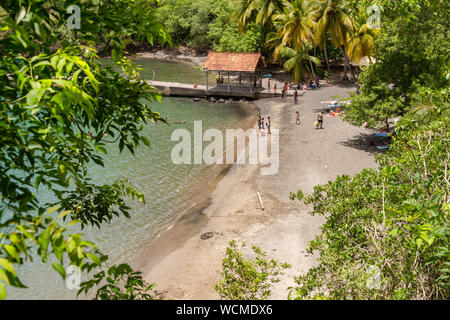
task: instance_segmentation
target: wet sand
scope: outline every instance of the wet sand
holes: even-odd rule
[[[316,129],[312,126],[318,114],[326,106],[320,101],[331,100],[334,95],[345,96],[354,91],[353,87],[337,85],[308,91],[295,106],[291,97],[286,104],[279,98],[260,100],[255,102],[261,110],[261,116],[272,118],[272,129],[280,129],[280,167],[277,175],[265,176],[260,175],[260,165],[232,165],[228,172],[217,184],[207,200],[196,210],[187,213],[166,234],[162,234],[155,246],[142,260],[146,281],[157,284],[158,297],[165,299],[220,299],[213,286],[220,280],[221,264],[229,240],[245,241],[249,245],[254,244],[266,251],[269,257],[292,265],[273,288],[270,299],[287,299],[289,286],[295,286],[294,278],[316,264],[317,255],[306,255],[306,246],[320,230],[323,218],[309,215],[310,208],[300,202],[289,200],[289,193],[300,188],[305,192],[312,192],[314,185],[326,183],[339,175],[357,173],[366,167],[377,167],[374,158],[375,150],[368,146],[367,138],[373,131],[352,126],[336,117],[324,117],[324,129]],[[266,208],[262,211],[256,195],[258,191],[261,195]],[[295,125],[295,111],[300,111],[302,124]],[[201,237],[207,233],[210,237]]]

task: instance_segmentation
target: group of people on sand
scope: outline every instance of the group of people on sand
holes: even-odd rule
[[[299,91],[301,87],[302,93],[300,96],[303,96],[306,91],[312,89],[318,88],[320,85],[320,77],[317,75],[313,81],[308,75],[302,87],[300,82],[296,84],[284,80],[283,86],[281,90],[281,101],[286,103],[286,98],[289,90],[294,90],[294,104],[298,104]],[[273,86],[273,88],[275,95],[277,95],[278,86],[276,81]],[[270,90],[270,77],[268,80],[268,90]]]
[[[173,121],[170,123],[177,124],[183,124],[186,122],[183,120],[181,121]],[[168,117],[165,117],[164,120],[169,123]]]
[[[314,127],[317,129],[323,129],[323,119],[324,113],[323,111],[319,113],[318,113],[317,117],[317,121],[314,123]],[[296,125],[300,125],[301,124],[300,115],[299,111],[296,111],[295,122]]]
[[[266,123],[264,117],[260,117],[262,116],[260,114],[258,118],[258,124],[257,122],[260,132],[260,134],[264,136],[265,134],[265,126],[267,129],[267,134],[271,134],[271,121],[270,116],[267,116],[267,121]]]
[[[317,114],[317,120],[314,125],[316,129],[323,129],[323,119],[324,113],[323,111]],[[296,125],[300,125],[301,124],[300,115],[299,111],[296,111],[295,123]]]

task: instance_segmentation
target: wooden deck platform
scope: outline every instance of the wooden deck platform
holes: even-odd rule
[[[227,84],[221,84],[220,86],[210,87],[207,94],[205,85],[199,85],[195,89],[192,84],[187,84],[172,82],[150,81],[148,79],[147,83],[153,86],[165,96],[195,97],[207,98],[211,97],[224,98],[240,98],[259,99],[266,98],[281,97],[281,91],[279,90],[276,94],[271,90],[264,88],[258,88],[257,92],[250,92],[249,87],[234,86],[230,85],[230,92],[228,89]],[[288,90],[285,96],[292,97],[294,94],[293,90]],[[299,91],[299,97],[300,99],[305,92]],[[327,83],[322,81],[321,85],[326,87]]]
[[[231,85],[228,91],[228,86],[223,84],[219,86],[212,87],[210,86],[207,92],[205,85],[198,85],[196,89],[192,84],[185,84],[173,82],[147,81],[147,83],[153,86],[165,96],[172,96],[195,97],[219,97],[228,98],[232,97],[239,98],[250,98],[252,99],[259,98],[260,94],[264,89],[260,88],[256,91],[250,92],[250,88],[248,87],[235,86]]]

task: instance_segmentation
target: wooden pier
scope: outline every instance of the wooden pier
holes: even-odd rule
[[[254,99],[273,96],[270,92],[262,87],[264,62],[260,53],[241,53],[219,52],[209,52],[202,69],[205,73],[206,79],[206,85],[182,84],[184,83],[153,81],[147,81],[166,96],[200,97],[231,98],[245,98]],[[213,84],[209,83],[208,75],[212,72],[217,73],[216,80]]]

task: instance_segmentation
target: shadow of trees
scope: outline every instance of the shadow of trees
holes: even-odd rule
[[[342,145],[367,152],[371,154],[380,154],[385,153],[387,149],[383,149],[381,150],[376,147],[377,145],[381,145],[385,138],[380,137],[376,137],[371,133],[361,133],[347,140],[339,143]]]

